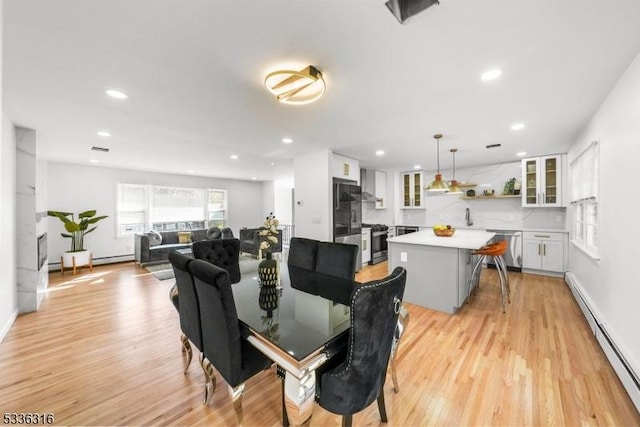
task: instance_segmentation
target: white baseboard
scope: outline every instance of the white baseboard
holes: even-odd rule
[[[612,332],[608,330],[602,316],[595,308],[595,306],[584,291],[576,276],[569,271],[565,276],[565,281],[569,287],[582,312],[597,340],[638,411],[640,411],[640,377],[637,370],[630,364],[617,340]]]
[[[93,265],[100,265],[131,261],[134,261],[134,254],[124,255],[107,257],[97,258],[93,258]],[[60,266],[61,266],[60,262],[49,262],[48,265],[49,271],[53,271],[60,270]]]
[[[2,325],[2,329],[0,329],[0,342],[2,342],[13,324],[15,321],[18,315],[18,310],[17,307],[4,325]]]

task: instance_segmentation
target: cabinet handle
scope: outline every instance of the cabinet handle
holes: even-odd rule
[[[546,256],[546,244],[542,244],[543,250],[543,256]]]
[[[549,238],[552,236],[548,235],[540,235],[536,234],[535,236],[534,234],[534,237],[541,238]]]
[[[541,253],[541,245],[539,242],[538,249],[538,254],[540,257]]]
[[[543,191],[542,196],[542,204],[545,204],[546,202],[545,198],[545,194]]]

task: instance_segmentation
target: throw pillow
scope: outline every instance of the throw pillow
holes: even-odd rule
[[[214,226],[214,227],[209,228],[206,233],[206,236],[208,240],[213,240],[218,239],[220,238],[222,233],[219,227]]]
[[[191,232],[178,232],[178,236],[179,242],[180,244],[184,244],[191,243]]]
[[[154,230],[147,232],[148,239],[149,237],[149,242],[150,246],[154,246],[159,245],[162,243],[162,235],[158,232]]]

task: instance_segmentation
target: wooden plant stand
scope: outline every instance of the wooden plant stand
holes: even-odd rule
[[[72,266],[70,267],[73,271],[73,275],[76,275],[77,269],[80,269],[84,266],[89,266],[90,272],[92,272],[92,254],[89,254],[89,263],[87,264],[80,265],[76,265],[75,258],[75,256],[72,256]],[[63,277],[65,268],[64,261],[64,257],[61,257],[61,274]]]

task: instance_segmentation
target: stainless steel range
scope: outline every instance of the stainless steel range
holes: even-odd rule
[[[373,265],[382,262],[388,259],[388,248],[387,244],[388,232],[388,226],[381,224],[362,224],[363,228],[371,228],[371,259],[368,264]]]

